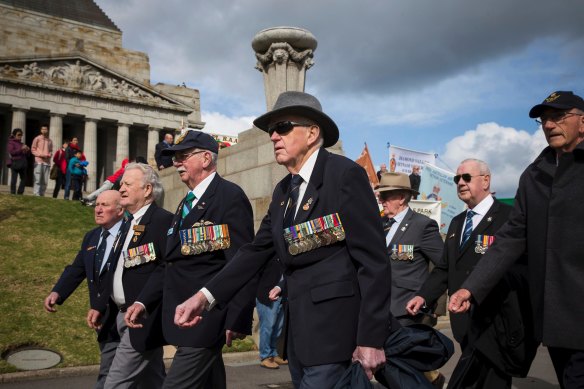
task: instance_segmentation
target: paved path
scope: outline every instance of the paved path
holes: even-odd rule
[[[285,366],[277,370],[270,370],[259,367],[257,352],[247,352],[249,353],[226,354],[225,358],[228,388],[239,389],[256,389],[260,388],[283,389],[292,389],[289,373]],[[63,369],[54,369],[31,374],[15,373],[0,376],[0,388],[5,389],[63,389],[92,388],[94,384],[97,370],[95,366],[87,367]],[[559,388],[551,362],[546,349],[541,346],[527,378],[513,380],[513,388],[518,389],[546,389]],[[451,359],[441,370],[446,377],[450,376],[461,352],[457,346],[455,354]],[[443,333],[452,338],[450,329],[443,329]],[[377,384],[375,388],[383,388]]]

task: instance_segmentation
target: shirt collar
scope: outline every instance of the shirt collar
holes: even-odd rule
[[[135,222],[135,224],[138,224],[139,223],[141,219],[147,211],[149,207],[150,207],[152,203],[151,203],[144,205],[142,208],[132,215]]]
[[[191,192],[195,195],[197,200],[201,198],[207,189],[214,178],[216,174],[216,172],[214,172],[200,182]]]
[[[123,218],[122,218],[109,229],[107,229],[107,230],[111,237],[112,236],[116,236],[120,228],[123,221]]]
[[[308,183],[315,166],[318,154],[319,154],[320,149],[317,149],[308,159],[304,164],[300,170],[298,174],[303,178],[304,182]]]
[[[396,221],[396,223],[394,223],[399,225],[403,220],[409,209],[409,207],[406,207],[405,209],[400,212],[395,216],[393,217]]]
[[[491,194],[489,194],[478,204],[473,208],[472,207],[472,211],[476,212],[477,214],[482,215],[484,216],[489,210],[493,204],[494,200]]]

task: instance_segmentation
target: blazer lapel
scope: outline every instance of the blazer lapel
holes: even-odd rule
[[[97,229],[96,229],[89,242],[89,245],[87,246],[86,251],[90,254],[85,257],[92,263],[89,264],[91,269],[92,269],[92,274],[95,274],[96,268],[96,264],[95,257],[97,250],[99,239],[101,232],[101,228]]]
[[[314,168],[308,183],[307,182],[307,187],[295,217],[294,222],[296,224],[309,220],[315,208],[319,198],[319,191],[323,183],[325,169],[329,154],[324,148],[321,148],[317,157]]]
[[[181,223],[182,216],[181,213],[184,202],[184,197],[181,202],[174,217],[172,225],[173,231],[172,233],[173,239],[168,241],[171,243],[167,246],[167,254],[171,252],[176,246],[180,244],[179,230],[189,228],[203,217],[212,203],[216,190],[221,178],[217,173],[201,197],[192,208],[191,210]]]
[[[394,235],[390,243],[390,245],[394,244],[400,241],[406,232],[408,228],[410,223],[410,219],[412,218],[412,210],[410,209],[409,208],[404,218],[398,227],[398,229]]]
[[[497,201],[495,200],[491,207],[484,216],[481,221],[473,230],[470,237],[464,246],[460,250],[459,255],[459,259],[470,247],[474,247],[476,240],[477,235],[483,233],[491,224],[497,212],[499,205]],[[459,238],[462,234],[462,227],[463,223],[461,223],[460,228],[460,232],[458,236]],[[460,242],[460,238],[458,242]]]

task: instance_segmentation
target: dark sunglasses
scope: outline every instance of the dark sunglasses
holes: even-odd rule
[[[270,136],[275,132],[281,135],[285,134],[292,130],[294,127],[299,126],[306,127],[311,126],[311,124],[305,123],[300,123],[289,121],[281,121],[268,128],[268,133]]]
[[[471,182],[472,177],[475,177],[486,176],[486,174],[481,174],[473,176],[467,173],[463,173],[465,174],[455,175],[453,178],[454,181],[457,185],[461,179],[461,178],[467,183]]]

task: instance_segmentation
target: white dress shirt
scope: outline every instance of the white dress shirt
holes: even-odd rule
[[[493,197],[489,194],[478,204],[471,210],[475,212],[475,214],[472,218],[472,223],[473,231],[478,225],[482,220],[491,207],[494,203]],[[466,224],[466,217],[464,223],[462,227],[462,231],[464,232]],[[461,235],[459,244],[462,242],[462,233]]]
[[[107,258],[109,258],[110,253],[117,235],[121,226],[123,218],[116,223],[109,229],[107,229],[109,234],[106,241],[106,249],[104,254],[104,258],[101,264],[100,273],[102,272],[107,262]],[[102,238],[101,234],[99,239],[97,247],[101,244]],[[103,231],[105,229],[102,229],[102,233]]]
[[[133,227],[140,222],[141,219],[151,205],[152,204],[148,204],[144,206],[134,214],[125,240],[123,244],[121,252],[119,257],[114,275],[113,283],[113,287],[112,300],[119,306],[126,304],[122,281],[124,258],[124,252],[126,252],[130,242],[133,236]]]
[[[395,221],[388,232],[386,236],[386,247],[388,247],[390,243],[398,229],[399,226],[405,217],[406,214],[410,207],[406,207],[406,208],[393,217]]]

